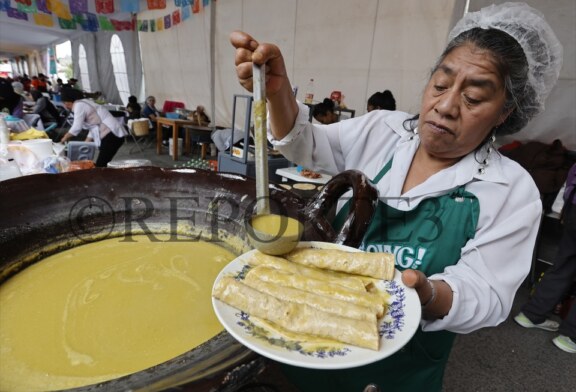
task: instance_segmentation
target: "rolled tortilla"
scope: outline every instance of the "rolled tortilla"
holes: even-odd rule
[[[392,280],[394,276],[394,255],[389,253],[379,252],[349,252],[333,249],[298,248],[283,256],[290,261],[303,265],[367,276],[385,280]]]
[[[289,287],[279,285],[261,280],[254,274],[248,273],[244,281],[245,284],[261,292],[275,297],[281,300],[291,302],[302,304],[306,304],[316,309],[342,317],[377,322],[376,312],[367,307],[359,305],[349,302]]]
[[[336,340],[349,344],[374,350],[379,350],[379,336],[376,322],[359,320],[337,316],[331,313],[324,312],[307,305],[288,302],[263,293],[231,277],[224,277],[215,286],[213,292],[214,297],[232,306],[249,314],[272,322],[287,330]]]
[[[290,262],[283,258],[269,255],[256,251],[247,258],[247,263],[253,266],[263,265],[283,271],[302,275],[319,280],[327,280],[335,282],[340,285],[363,292],[366,291],[366,286],[370,283],[368,280],[364,281],[359,277],[352,276],[341,272],[320,269],[313,267],[309,267],[295,263]]]
[[[384,313],[384,306],[383,299],[378,295],[364,291],[362,292],[344,287],[340,285],[332,283],[328,281],[315,279],[300,275],[288,273],[265,266],[258,266],[253,268],[247,273],[246,277],[253,275],[253,277],[263,281],[282,286],[289,287],[325,296],[329,298],[334,298],[367,307],[380,318]]]

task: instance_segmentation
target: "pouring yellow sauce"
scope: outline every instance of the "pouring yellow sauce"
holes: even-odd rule
[[[122,238],[112,239],[80,246],[49,257],[18,274],[0,286],[0,391],[43,391],[78,387],[108,380],[139,371],[166,361],[186,352],[211,338],[223,330],[211,307],[211,291],[214,280],[221,269],[236,256],[229,251],[211,243],[199,241],[173,242],[153,242],[146,236],[133,236],[134,242],[122,242]]]

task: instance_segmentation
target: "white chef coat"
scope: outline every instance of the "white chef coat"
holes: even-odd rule
[[[449,284],[453,292],[453,303],[450,312],[442,319],[422,322],[423,331],[447,330],[458,333],[468,333],[483,327],[496,326],[508,317],[516,291],[529,272],[531,266],[534,246],[541,218],[542,208],[539,192],[530,175],[518,164],[494,151],[489,155],[483,175],[479,173],[479,164],[472,153],[462,158],[458,163],[437,173],[421,184],[402,194],[403,183],[419,143],[418,135],[404,129],[404,121],[412,116],[406,113],[377,110],[359,117],[328,125],[312,124],[308,122],[308,108],[299,103],[300,110],[293,129],[285,138],[279,141],[269,134],[270,142],[288,159],[310,169],[333,175],[348,169],[360,170],[373,179],[389,160],[394,157],[391,169],[377,184],[380,200],[393,207],[405,211],[413,209],[424,199],[445,194],[463,185],[467,191],[475,195],[479,201],[480,213],[475,235],[463,248],[458,263],[445,269],[443,273],[430,276],[431,279],[440,279]]]
[[[124,137],[128,135],[122,124],[107,110],[103,107],[89,100],[84,99],[75,101],[72,108],[74,116],[73,124],[68,132],[74,135],[78,135],[83,128],[89,129],[89,136],[93,139],[97,146],[100,146],[100,141],[110,132],[120,138]]]

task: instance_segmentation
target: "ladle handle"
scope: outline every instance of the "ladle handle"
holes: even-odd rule
[[[267,133],[267,116],[266,105],[265,82],[265,71],[264,66],[253,64],[253,84],[254,106],[254,125],[255,147],[255,163],[256,185],[256,192],[257,200],[256,209],[258,214],[270,214],[269,193],[268,168]]]
[[[310,222],[305,229],[304,238],[308,240],[317,239],[334,243],[355,247],[359,246],[373,217],[378,201],[378,191],[372,183],[362,172],[355,170],[347,170],[333,177],[312,201],[308,203],[304,210],[305,214]],[[341,227],[337,233],[326,216],[336,204],[341,196],[351,189],[352,196],[348,205],[348,213]]]

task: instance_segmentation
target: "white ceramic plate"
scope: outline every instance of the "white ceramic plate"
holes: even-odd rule
[[[296,167],[290,167],[288,168],[281,168],[276,170],[276,174],[283,177],[290,179],[297,182],[313,183],[318,184],[324,184],[328,182],[332,177],[328,175],[320,173],[321,177],[315,179],[306,177],[299,174]]]
[[[404,346],[412,337],[418,328],[421,316],[421,306],[416,290],[407,287],[401,282],[400,273],[397,269],[393,281],[380,281],[381,287],[390,294],[390,301],[387,314],[381,319],[379,328],[381,337],[380,351],[376,351],[348,345],[342,344],[329,350],[311,350],[306,348],[294,341],[287,341],[273,334],[257,334],[259,323],[251,320],[249,315],[212,297],[213,308],[220,322],[229,333],[241,343],[257,353],[276,361],[296,366],[318,369],[339,369],[350,368],[365,365],[385,358],[393,354]],[[238,277],[247,265],[246,260],[249,255],[257,251],[253,250],[237,258],[228,264],[220,273],[215,283],[225,276]],[[301,242],[298,247],[307,247],[339,249],[350,251],[359,251],[358,249],[322,242]]]

